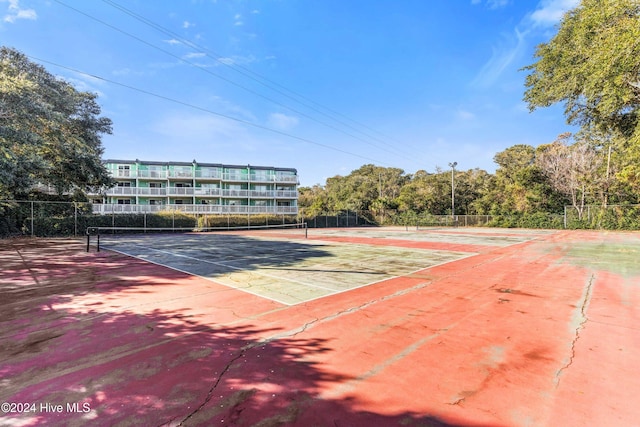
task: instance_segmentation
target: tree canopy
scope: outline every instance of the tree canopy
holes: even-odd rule
[[[581,125],[595,124],[604,129],[619,132],[640,142],[640,132],[638,112],[640,105],[640,2],[636,0],[583,0],[579,6],[565,15],[557,33],[550,42],[539,46],[535,54],[538,61],[524,69],[531,71],[526,80],[525,98],[531,110],[560,102],[565,102],[565,114],[569,123]]]
[[[32,62],[22,53],[8,47],[0,47],[0,199],[24,197],[37,183],[54,187],[59,194],[72,190],[83,190],[89,187],[98,187],[110,184],[110,178],[101,161],[102,151],[101,134],[111,134],[112,120],[100,116],[101,109],[96,100],[97,94],[78,91],[69,83],[52,75],[43,67]]]
[[[640,0],[582,0],[579,6],[567,13],[561,23],[556,34],[550,42],[539,46],[535,54],[536,62],[524,68],[529,72],[526,78],[526,90],[524,98],[531,110],[564,102],[566,120],[571,124],[581,126],[584,133],[591,134],[604,134],[618,155],[613,158],[625,159],[623,163],[617,165],[617,176],[620,181],[636,191],[640,190]]]

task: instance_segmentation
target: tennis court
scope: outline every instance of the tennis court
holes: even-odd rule
[[[108,230],[103,236],[101,247],[190,274],[288,305],[296,304],[384,281],[394,277],[405,276],[427,268],[475,255],[473,244],[504,246],[525,241],[531,237],[507,235],[484,238],[471,235],[437,233],[432,231],[412,232],[397,230],[358,230],[350,231],[313,229],[310,233],[299,229],[282,229],[275,227],[252,230],[227,231],[210,233],[182,233],[110,235]],[[447,240],[453,245],[462,243],[467,245],[466,251],[398,247],[393,245],[393,238],[425,242],[440,242]],[[353,236],[365,239],[353,244]],[[344,242],[336,241],[335,236],[341,236]]]
[[[87,251],[83,240],[25,239],[0,241],[0,404],[0,426],[158,425],[311,426],[534,426],[634,425],[640,416],[636,397],[640,391],[636,373],[640,360],[640,233],[452,228],[413,229],[393,228],[313,229],[268,233],[241,231],[101,236],[101,251]]]

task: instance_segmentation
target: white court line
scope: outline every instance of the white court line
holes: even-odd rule
[[[246,271],[246,268],[236,267],[219,262],[201,259],[187,255],[179,254],[170,251],[148,248],[150,250],[159,252],[167,254],[173,256],[185,258],[201,262],[207,263],[224,267],[236,270]],[[284,278],[272,275],[252,271],[252,274],[278,280],[283,280],[298,284],[305,286],[321,289],[329,291],[335,291],[335,289],[307,283],[292,279]]]
[[[157,265],[204,279],[225,287],[238,290],[288,306],[293,306],[302,303],[306,303],[330,296],[339,294],[362,288],[386,281],[408,276],[425,270],[478,255],[478,253],[468,253],[464,256],[454,259],[440,262],[433,265],[421,267],[417,269],[400,275],[390,276],[381,280],[378,280],[345,289],[340,289],[328,288],[303,282],[271,275],[258,273],[254,272],[254,274],[278,280],[284,280],[304,286],[326,290],[331,293],[322,295],[292,303],[279,300],[270,296],[241,287],[237,287],[223,283],[212,278],[155,261],[118,250],[110,249],[116,252]],[[190,256],[153,248],[144,248],[150,250],[173,256],[180,257],[242,271],[247,270],[240,267],[236,267],[213,261],[208,260],[204,260]]]
[[[166,268],[203,279],[224,287],[231,290],[237,290],[248,293],[261,298],[268,299],[286,306],[291,306],[299,303],[294,304],[287,302],[281,301],[275,298],[268,297],[263,294],[252,291],[246,288],[230,286],[207,276],[203,276],[190,271],[185,270],[145,258],[115,249],[110,249],[105,246],[105,248],[111,251],[143,261]]]

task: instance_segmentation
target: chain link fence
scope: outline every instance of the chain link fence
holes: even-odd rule
[[[573,206],[566,206],[564,214],[564,228],[573,229],[596,229],[619,230],[636,230],[640,229],[640,205],[609,205],[605,207],[600,205],[588,205],[581,208],[577,208]]]
[[[96,227],[121,227],[154,228],[195,228],[253,226],[291,224],[297,221],[297,215],[284,214],[189,214],[176,210],[166,210],[155,213],[121,213],[99,214],[93,213],[92,204],[80,202],[28,201],[0,200],[0,237],[22,236],[37,237],[78,237],[86,234],[87,228]]]
[[[612,205],[605,207],[592,205],[579,209],[569,206],[565,207],[564,215],[560,214],[536,213],[528,215],[508,216],[478,215],[433,215],[425,213],[401,212],[393,210],[377,211],[355,211],[351,210],[310,214],[308,209],[300,208],[298,215],[283,214],[188,214],[173,209],[156,213],[106,214],[95,214],[91,203],[44,201],[18,201],[0,200],[0,237],[19,236],[44,237],[65,236],[84,236],[88,227],[123,227],[194,228],[251,226],[287,224],[306,221],[308,228],[327,228],[377,226],[430,227],[437,226],[476,227],[491,226],[500,227],[635,230],[640,229],[640,205]]]
[[[325,212],[317,214],[308,214],[306,210],[301,208],[299,215],[302,222],[306,222],[309,228],[353,227],[360,226],[401,226],[408,227],[457,226],[466,227],[489,226],[494,218],[490,215],[434,215],[426,213],[418,214],[411,212],[402,213],[394,210],[387,210],[380,212],[347,210],[338,212]]]

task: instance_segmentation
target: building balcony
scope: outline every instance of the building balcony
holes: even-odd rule
[[[196,187],[194,190],[194,195],[199,196],[221,196],[223,191],[219,188],[200,188]]]
[[[296,175],[290,175],[276,174],[274,177],[275,182],[290,183],[297,183],[298,181],[298,176]]]
[[[222,180],[226,181],[245,182],[249,180],[249,175],[240,173],[228,172],[226,172],[222,174]]]
[[[136,178],[151,179],[167,179],[168,175],[168,171],[154,170],[142,170],[137,172]]]
[[[193,187],[167,187],[167,195],[172,196],[193,196],[195,193],[195,188]]]
[[[176,179],[194,178],[195,176],[195,172],[191,170],[178,171],[174,170],[175,171],[168,171],[167,175],[169,179]]]
[[[195,179],[212,180],[218,180],[222,179],[222,173],[218,171],[196,170],[195,173]]]
[[[249,190],[243,189],[240,190],[236,189],[223,189],[222,192],[222,196],[225,197],[247,198],[249,195]]]
[[[298,206],[260,206],[238,205],[200,204],[176,204],[154,205],[126,204],[92,204],[93,214],[113,214],[136,213],[155,213],[163,211],[175,211],[192,214],[277,214],[294,215],[298,213]]]
[[[278,190],[274,191],[274,198],[290,198],[294,199],[298,198],[298,194],[297,190]]]

